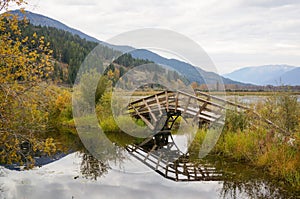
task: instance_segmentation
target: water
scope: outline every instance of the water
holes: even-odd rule
[[[77,152],[69,155],[57,161],[44,166],[43,167],[25,171],[13,171],[5,169],[2,170],[1,182],[2,198],[41,198],[45,199],[60,198],[117,198],[128,198],[132,199],[137,198],[198,198],[212,199],[225,197],[226,198],[251,198],[261,196],[265,198],[279,198],[277,191],[271,192],[263,183],[257,182],[257,184],[246,184],[240,183],[242,190],[237,190],[233,189],[234,182],[230,188],[230,182],[225,183],[221,181],[199,182],[175,182],[164,178],[151,170],[135,159],[126,159],[122,166],[126,168],[126,172],[121,169],[112,168],[94,181],[92,176],[82,174],[82,155]]]
[[[207,199],[224,198],[289,198],[296,197],[297,192],[293,193],[284,190],[283,187],[273,183],[266,174],[249,166],[233,162],[223,160],[216,156],[208,156],[205,160],[189,159],[183,159],[177,168],[178,178],[172,178],[174,169],[170,168],[167,176],[166,169],[162,162],[168,158],[171,159],[170,152],[166,157],[159,155],[161,168],[151,168],[157,160],[153,158],[155,154],[163,154],[157,151],[167,148],[165,146],[150,153],[151,159],[144,154],[140,160],[133,155],[138,153],[143,154],[139,151],[129,152],[122,147],[117,147],[110,153],[104,154],[100,160],[95,158],[84,149],[76,152],[71,153],[53,162],[28,170],[16,171],[18,170],[11,170],[1,167],[0,172],[0,198],[28,198],[32,199],[39,198],[47,199],[82,198],[107,198],[111,199],[160,198],[170,198],[174,199],[181,198],[203,198]],[[201,172],[197,172],[198,178],[194,180],[180,181],[186,177],[186,172],[182,172],[184,167],[179,167],[184,163],[190,166],[190,176],[193,176],[193,171],[195,170],[208,173],[205,178],[199,176]],[[185,136],[174,136],[174,140],[178,142],[179,148],[185,147],[182,141]],[[147,146],[142,149],[147,154]],[[145,159],[153,161],[145,161]]]
[[[226,99],[230,101],[235,102],[249,104],[255,104],[259,102],[263,102],[270,96],[266,96],[250,95],[239,96],[233,95],[228,95],[230,96],[226,96]],[[296,95],[298,103],[299,101],[300,103],[300,95]]]
[[[216,198],[218,194],[217,190],[220,186],[219,182],[203,183],[177,183],[170,181],[164,179],[154,172],[152,172],[148,169],[148,172],[139,172],[137,171],[133,173],[123,172],[113,169],[96,181],[87,179],[81,176],[74,180],[80,173],[81,159],[79,153],[73,153],[60,160],[40,168],[28,171],[17,172],[5,170],[6,179],[2,189],[9,198],[57,198],[125,198],[160,198],[164,195],[164,198],[199,198],[200,195],[204,198]],[[126,160],[123,166],[128,167],[132,167],[147,170],[144,165],[135,160]]]

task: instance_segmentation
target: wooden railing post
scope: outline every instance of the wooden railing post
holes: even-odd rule
[[[166,107],[168,113],[169,111],[169,101],[168,96],[168,92],[166,89],[165,93],[166,97],[165,95],[166,99]]]

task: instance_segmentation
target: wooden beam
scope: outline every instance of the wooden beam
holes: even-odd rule
[[[187,103],[183,112],[183,114],[185,114],[187,110],[190,103],[191,97],[189,96]]]
[[[146,100],[151,98],[154,96],[152,95],[147,97],[134,101],[134,103],[142,102],[144,98]],[[162,92],[155,94],[155,95],[159,96],[164,94],[169,91],[162,91]]]
[[[169,111],[169,104],[168,93],[166,89],[165,93],[166,97],[165,95],[166,99],[166,107],[168,113]]]
[[[157,95],[155,95],[155,97],[157,104],[159,108],[160,115],[162,115],[163,114],[161,108],[160,102]]]
[[[179,97],[179,93],[177,90],[175,98],[175,112],[177,112],[178,105]]]
[[[218,101],[225,102],[227,104],[237,107],[242,109],[249,110],[249,108],[245,106],[243,106],[239,104],[234,103],[224,99],[216,97],[200,91],[196,90],[196,93],[206,97],[211,97],[209,98],[214,99]]]
[[[202,111],[206,108],[207,104],[207,102],[202,103],[204,104],[199,108],[199,110],[195,116],[194,115],[193,121],[195,121],[199,114],[201,114]]]
[[[192,95],[181,91],[177,91],[181,93],[180,94],[191,97],[197,100],[197,101],[204,102],[202,103],[206,102],[211,105],[217,107],[224,109],[226,109],[224,107],[218,104],[208,101],[204,99],[202,99],[198,97]]]
[[[157,122],[157,118],[156,117],[153,113],[151,109],[147,103],[147,101],[143,99],[144,104],[145,104],[148,109],[151,116],[154,120],[156,122]]]
[[[142,119],[151,130],[154,130],[155,128],[151,123],[151,122],[147,120],[144,116],[140,114],[138,110],[133,106],[131,106],[136,112],[138,116]]]

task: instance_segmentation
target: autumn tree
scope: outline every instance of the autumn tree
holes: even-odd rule
[[[8,10],[11,5],[15,4],[21,6],[26,3],[22,0],[1,0],[0,3],[0,18],[0,147],[0,163],[8,163],[17,162],[21,163],[28,162],[33,162],[31,156],[26,156],[23,149],[30,147],[34,152],[40,149],[49,154],[53,149],[53,139],[50,138],[43,142],[38,140],[36,135],[44,130],[47,122],[47,95],[44,88],[41,88],[42,83],[47,80],[53,69],[51,58],[52,51],[49,48],[50,44],[45,42],[43,36],[38,36],[35,32],[32,36],[33,40],[23,36],[19,27],[20,23],[27,24],[26,19],[21,20],[16,16],[9,14]]]

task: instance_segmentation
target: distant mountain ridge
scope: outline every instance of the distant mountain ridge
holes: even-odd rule
[[[17,15],[21,18],[24,18],[24,16],[29,20],[32,25],[39,26],[47,26],[52,27],[69,32],[75,35],[77,35],[83,39],[94,42],[100,42],[99,40],[84,33],[80,31],[70,27],[54,19],[47,17],[43,15],[38,14],[27,11],[24,12],[24,13],[19,10],[15,10],[11,11],[8,11],[12,14]]]
[[[283,65],[267,65],[261,66],[245,67],[224,75],[224,77],[230,78],[231,79],[237,81],[259,85],[272,85],[277,86],[281,84],[285,84],[289,85],[289,81],[284,81],[280,80],[280,77],[287,73],[284,77],[285,80],[289,80],[288,73],[289,72],[297,68],[298,67],[287,65],[281,64]],[[298,85],[300,85],[300,78],[298,78],[299,80],[293,82],[297,84]]]
[[[300,85],[300,67],[297,67],[293,69],[288,71],[281,75],[267,81],[266,83],[272,85],[281,85],[281,84],[293,86]]]
[[[156,63],[172,67],[173,68],[181,74],[185,75],[191,82],[196,82],[200,84],[216,84],[218,80],[219,81],[223,81],[224,84],[232,84],[247,85],[227,78],[222,77],[215,73],[205,71],[198,67],[193,66],[185,62],[174,59],[168,59],[161,56],[148,50],[139,49],[131,52],[131,53],[134,58],[147,59]],[[199,80],[199,75],[201,76],[201,80]]]
[[[243,83],[226,78],[223,77],[215,73],[205,71],[198,67],[193,66],[187,63],[174,59],[168,59],[147,50],[134,50],[134,48],[127,46],[119,46],[110,44],[103,42],[84,33],[75,29],[69,27],[62,23],[58,21],[45,16],[27,11],[23,13],[19,10],[14,10],[9,13],[15,14],[21,17],[26,16],[30,23],[37,26],[45,26],[52,27],[66,31],[78,36],[89,41],[96,42],[103,45],[122,52],[128,52],[133,55],[133,57],[141,59],[147,59],[155,62],[159,64],[166,65],[174,69],[187,78],[191,82],[196,82],[199,84],[222,84],[221,80],[225,84],[248,85],[248,84]]]

